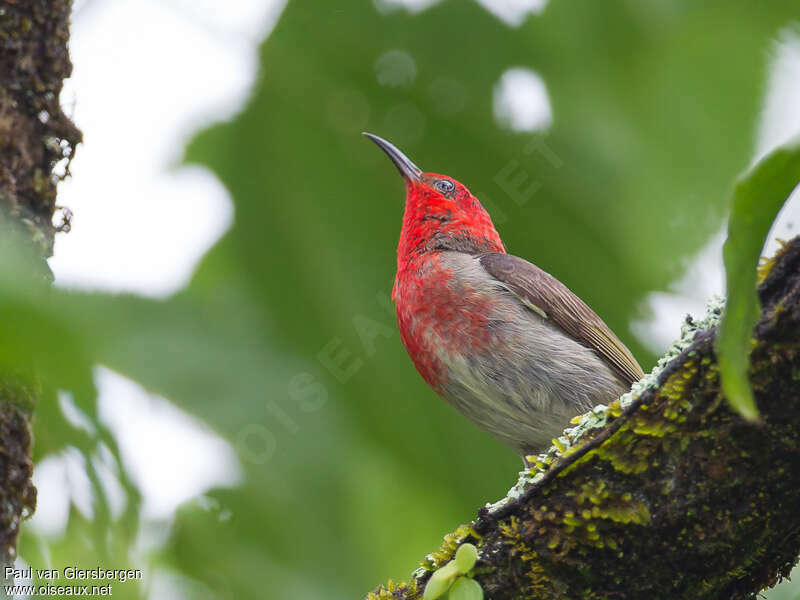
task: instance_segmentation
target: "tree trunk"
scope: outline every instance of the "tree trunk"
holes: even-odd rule
[[[16,241],[22,233],[22,238],[39,257],[43,276],[50,276],[45,260],[51,255],[54,235],[59,228],[53,225],[57,182],[66,176],[74,148],[80,140],[80,133],[62,111],[59,102],[63,80],[72,71],[67,49],[71,0],[1,0],[0,5],[0,165],[0,253],[9,245],[12,232]],[[39,386],[29,375],[18,373],[0,373],[0,557],[5,565],[14,561],[20,522],[34,512],[36,492],[31,480],[32,472],[30,421]],[[68,217],[61,227],[68,228]]]
[[[721,306],[712,307],[702,323],[687,322],[682,338],[645,383],[606,409],[598,409],[581,420],[517,485],[501,503],[480,509],[477,520],[448,536],[442,549],[425,559],[408,584],[387,584],[368,595],[368,599],[419,599],[432,571],[447,563],[461,541],[476,544],[480,557],[473,574],[489,600],[554,599],[726,599],[751,598],[789,573],[800,551],[800,238],[795,238],[778,253],[759,287],[763,313],[755,330],[750,375],[761,416],[759,424],[748,423],[730,410],[721,392],[714,343]]]

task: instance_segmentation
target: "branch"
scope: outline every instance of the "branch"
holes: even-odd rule
[[[750,376],[761,417],[760,422],[752,425],[730,410],[721,392],[714,345],[721,306],[712,306],[702,323],[687,321],[683,335],[659,366],[621,399],[573,421],[574,425],[520,480],[503,501],[480,509],[477,520],[447,536],[441,550],[427,557],[408,584],[388,583],[366,596],[370,600],[412,600],[420,597],[432,572],[446,564],[462,541],[477,545],[480,559],[472,573],[489,600],[622,599],[729,599],[750,598],[788,575],[800,552],[800,393],[800,236],[787,244],[769,264],[759,290],[763,310],[755,331]]]
[[[22,240],[37,257],[37,270],[49,277],[46,258],[51,255],[54,235],[59,228],[53,225],[57,182],[66,176],[75,145],[80,141],[80,133],[62,111],[59,100],[63,79],[71,73],[71,65],[67,50],[71,0],[0,0],[0,253],[7,257],[10,245]],[[33,513],[36,501],[36,491],[31,481],[32,471],[30,421],[32,407],[38,395],[38,386],[29,375],[0,373],[0,555],[1,567],[14,561],[20,521]]]

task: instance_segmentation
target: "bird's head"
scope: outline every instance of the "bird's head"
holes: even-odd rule
[[[416,253],[437,250],[452,250],[471,253],[490,252],[506,252],[489,215],[474,195],[462,184],[449,176],[424,172],[390,142],[372,134],[363,134],[373,141],[388,155],[406,182],[406,201],[402,232],[398,252],[401,258]]]

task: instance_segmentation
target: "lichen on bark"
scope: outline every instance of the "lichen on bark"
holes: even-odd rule
[[[625,397],[580,419],[535,465],[500,503],[482,508],[476,520],[448,537],[440,552],[427,556],[409,584],[391,583],[368,594],[369,600],[419,599],[432,572],[449,561],[460,542],[471,542],[480,549],[475,575],[489,600],[555,599],[674,598],[720,599],[755,598],[760,591],[788,575],[800,552],[800,386],[800,238],[796,238],[779,252],[759,286],[763,314],[754,332],[750,376],[761,415],[760,422],[752,425],[730,409],[721,393],[714,346],[720,305],[713,306],[703,322],[686,324],[682,340],[651,376]]]
[[[81,140],[80,132],[62,110],[59,99],[64,79],[70,75],[72,67],[67,49],[71,0],[0,0],[0,205],[2,217],[16,221],[26,227],[32,241],[40,245],[43,257],[51,256],[53,238],[57,228],[52,222],[55,209],[57,182],[66,176],[76,146]]]
[[[45,275],[49,274],[45,259],[51,255],[55,232],[69,224],[53,225],[57,183],[69,173],[69,163],[81,138],[80,132],[62,110],[59,100],[64,78],[68,77],[72,68],[67,49],[71,0],[0,0],[0,252],[7,252],[7,245],[23,242],[37,257],[37,268]],[[37,382],[28,374],[0,373],[0,560],[6,565],[14,560],[20,524],[35,509],[36,491],[31,481],[32,473],[30,420],[38,393]]]

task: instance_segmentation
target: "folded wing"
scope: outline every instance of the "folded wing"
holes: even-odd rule
[[[521,258],[501,253],[487,253],[477,257],[483,267],[494,279],[501,282],[527,307],[559,327],[568,335],[581,344],[592,349],[624,380],[630,384],[644,376],[641,367],[628,349],[592,310],[563,284],[546,272]]]

